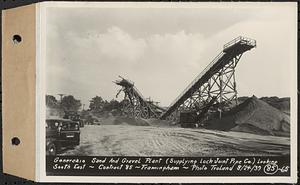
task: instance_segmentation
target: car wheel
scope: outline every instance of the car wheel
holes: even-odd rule
[[[53,156],[56,155],[57,151],[57,149],[54,143],[51,143],[48,147],[48,151],[49,155]]]

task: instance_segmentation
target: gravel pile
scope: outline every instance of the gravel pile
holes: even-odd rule
[[[257,134],[264,135],[289,136],[290,130],[290,117],[286,114],[265,102],[253,96],[246,100],[242,103],[235,107],[230,111],[224,113],[222,119],[217,119],[208,121],[207,128],[221,130],[227,130],[244,132]]]

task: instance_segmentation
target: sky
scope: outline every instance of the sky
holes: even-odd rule
[[[257,47],[245,53],[236,68],[237,91],[239,96],[273,96],[286,97],[291,95],[293,83],[291,75],[291,71],[296,61],[296,44],[297,16],[295,3],[231,3],[227,4],[217,3],[211,4],[198,2],[197,6],[185,7],[176,6],[172,5],[163,8],[157,7],[150,7],[104,8],[100,6],[62,7],[48,7],[46,11],[46,95],[71,94],[88,106],[90,99],[97,95],[107,100],[116,99],[116,95],[120,87],[113,83],[120,75],[131,80],[143,95],[159,102],[161,106],[168,106],[185,88],[222,50],[224,44],[241,35],[257,40]],[[125,94],[121,93],[117,99],[121,100]]]

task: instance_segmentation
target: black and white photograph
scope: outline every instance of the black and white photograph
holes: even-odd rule
[[[70,6],[66,2],[63,6],[46,6],[45,11],[45,87],[45,151],[47,175],[68,176],[69,170],[71,175],[88,176],[100,176],[114,170],[123,175],[194,176],[272,176],[290,176],[292,145],[297,122],[295,115],[296,57],[297,53],[296,44],[297,17],[295,4],[290,3],[127,3],[106,7],[104,3],[79,3],[81,6]],[[97,168],[98,172],[89,172]],[[135,171],[129,172],[132,167]],[[180,170],[175,168],[179,165]]]

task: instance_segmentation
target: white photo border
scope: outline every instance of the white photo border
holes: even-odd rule
[[[135,2],[43,2],[37,4],[36,35],[37,42],[36,47],[37,54],[36,61],[36,91],[37,95],[36,100],[36,139],[36,180],[42,182],[62,182],[111,183],[200,183],[198,182],[205,183],[297,183],[297,55],[293,56],[295,61],[293,64],[291,71],[291,80],[293,83],[291,98],[291,146],[290,160],[291,166],[291,175],[288,177],[281,177],[263,176],[259,177],[255,176],[213,176],[209,177],[199,176],[193,176],[189,177],[185,176],[156,176],[152,177],[130,176],[60,176],[46,176],[45,133],[45,129],[44,124],[46,116],[45,93],[46,86],[45,73],[46,55],[46,25],[46,9],[50,7],[69,8],[78,8],[82,7],[97,8],[121,8],[162,8],[166,7],[177,8],[187,8],[201,6],[205,6],[209,7],[216,6],[257,6],[257,4],[265,6],[274,5],[281,3],[289,4],[295,8],[295,25],[291,25],[291,29],[295,30],[293,36],[295,39],[295,49],[297,54],[297,2],[221,2],[171,2],[145,2],[141,3]]]

